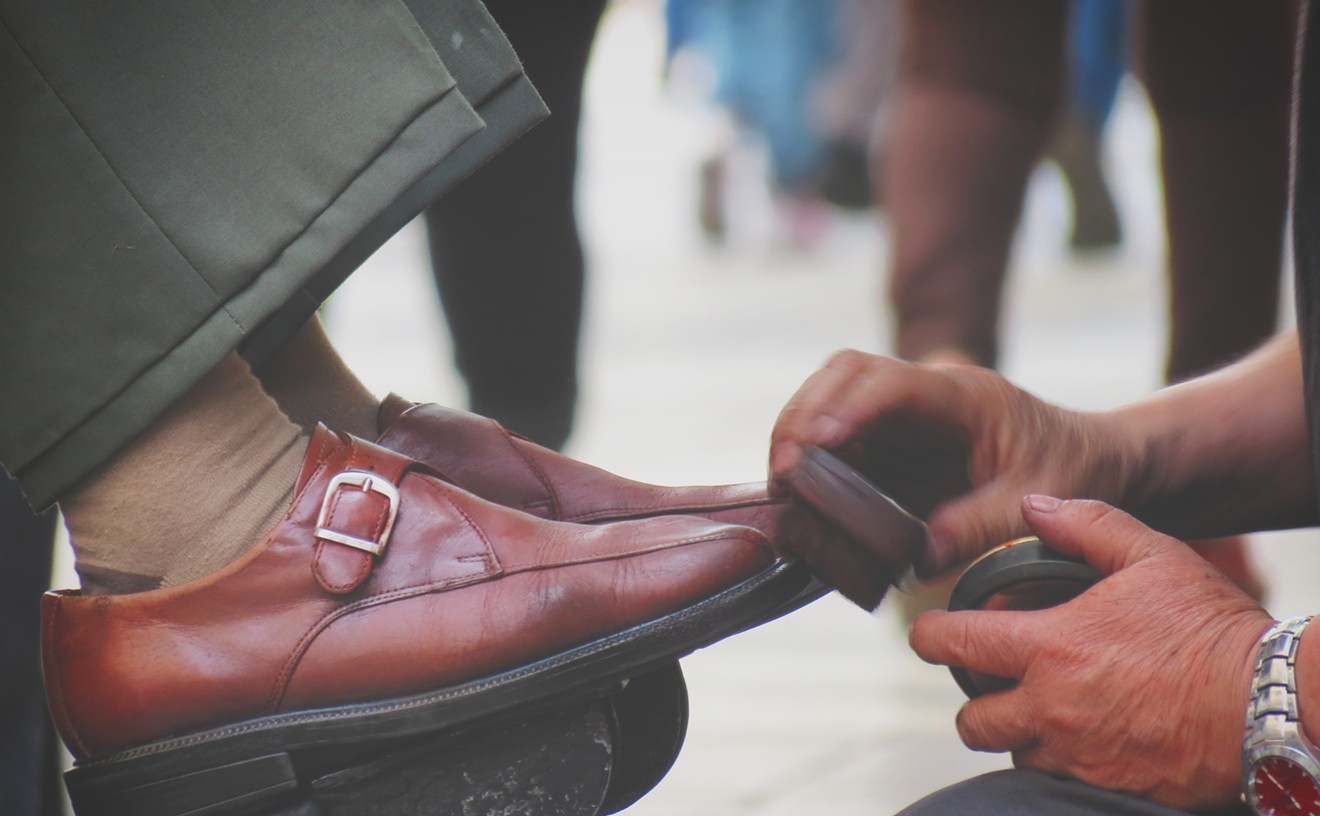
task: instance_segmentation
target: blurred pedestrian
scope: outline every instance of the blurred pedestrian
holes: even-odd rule
[[[427,209],[426,217],[435,279],[452,340],[457,367],[467,386],[469,408],[549,448],[561,450],[571,433],[578,394],[578,358],[586,266],[576,217],[575,186],[583,82],[591,48],[607,0],[586,0],[565,4],[502,0],[489,0],[487,7],[506,34],[553,115],[506,150],[500,158]]]
[[[897,320],[896,352],[905,359],[996,365],[999,359],[999,317],[1004,277],[1028,179],[1047,145],[1065,93],[1068,4],[1052,0],[1013,0],[992,4],[968,0],[907,0],[904,7],[904,54],[883,177],[894,242],[890,293]],[[1272,335],[1277,319],[1287,185],[1289,91],[1296,5],[1288,0],[1232,0],[1211,4],[1185,0],[1156,0],[1137,6],[1136,64],[1159,123],[1168,248],[1170,331],[1166,373],[1172,383],[1235,360]],[[1240,541],[1203,550],[1242,585],[1260,592]]]
[[[723,207],[729,154],[742,134],[752,134],[764,141],[769,159],[769,181],[790,245],[809,247],[820,238],[826,216],[818,191],[824,144],[815,110],[815,94],[837,54],[836,0],[670,0],[666,15],[671,27],[670,48],[693,47],[707,59],[714,75],[713,102],[729,118],[728,136],[723,136],[700,168],[699,220],[706,235],[717,240],[723,237],[728,221]]]
[[[1072,203],[1072,227],[1068,242],[1073,250],[1082,251],[1110,248],[1119,245],[1122,235],[1120,218],[1102,161],[1102,138],[1112,113],[1121,81],[1127,69],[1130,0],[1074,0],[1068,32],[1069,92],[1062,115],[1048,148],[1048,157],[1056,163],[1067,186]]]
[[[889,118],[899,51],[899,6],[897,0],[841,0],[838,17],[840,50],[838,58],[819,90],[817,107],[824,143],[818,188],[822,197],[831,204],[849,209],[866,209],[877,203],[880,163],[871,157],[882,155],[887,124]]]

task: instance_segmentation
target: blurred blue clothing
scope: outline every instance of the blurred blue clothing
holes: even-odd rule
[[[1129,0],[1074,0],[1069,33],[1070,42],[1072,95],[1075,113],[1097,131],[1102,130],[1112,111],[1121,79],[1126,69],[1127,34],[1129,14]]]
[[[774,186],[787,191],[810,185],[823,149],[811,103],[818,82],[833,63],[836,54],[837,0],[669,0],[666,9],[669,54],[690,45],[708,57],[716,75],[714,101],[735,116],[739,122],[763,136],[770,151]]]
[[[687,44],[693,41],[694,20],[698,9],[707,0],[667,0],[664,9],[664,14],[666,29],[666,66],[670,62],[678,51]]]

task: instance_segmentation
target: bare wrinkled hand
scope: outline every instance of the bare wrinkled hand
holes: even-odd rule
[[[992,371],[968,366],[923,366],[854,351],[844,351],[806,381],[781,412],[771,437],[771,483],[784,490],[784,476],[798,463],[803,445],[818,445],[835,452],[911,511],[928,521],[930,541],[924,561],[916,566],[922,575],[934,574],[1026,532],[1017,506],[1022,496],[1032,493],[1096,498],[1119,503],[1135,468],[1136,446],[1115,430],[1105,415],[1069,411],[1049,404],[1016,387]],[[820,536],[789,541],[828,579],[859,584],[867,561],[847,536]]]
[[[1035,534],[1061,552],[1081,556],[1108,577],[1065,605],[1032,612],[930,612],[918,618],[909,633],[912,646],[924,660],[1017,680],[1016,686],[971,700],[960,711],[956,723],[963,742],[974,750],[1011,752],[1016,766],[1063,775],[1185,809],[1223,805],[1235,800],[1239,792],[1239,751],[1257,639],[1272,622],[1269,615],[1182,543],[1151,530],[1123,512],[1095,501],[1064,501],[1051,510],[1046,497],[1029,497],[1022,505],[1023,518]]]

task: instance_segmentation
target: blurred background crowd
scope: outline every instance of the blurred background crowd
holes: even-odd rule
[[[1039,395],[1075,407],[1109,407],[1240,357],[1288,321],[1283,225],[1287,191],[1287,121],[1295,6],[1285,0],[1203,3],[1186,0],[575,0],[569,3],[487,0],[554,115],[399,234],[329,304],[325,320],[345,358],[370,386],[485,413],[539,442],[631,477],[666,483],[712,483],[763,479],[768,431],[782,402],[835,348],[852,347],[914,359],[994,366]],[[947,677],[906,653],[901,620],[940,598],[938,587],[885,606],[873,620],[833,598],[687,662],[694,711],[688,747],[670,778],[631,811],[641,814],[887,813],[940,786],[1008,761],[969,754],[952,733],[959,693]],[[1252,566],[1306,550],[1307,533],[1200,543],[1201,552],[1247,589],[1286,609],[1300,588]],[[32,744],[31,708],[10,707],[0,721],[10,744]],[[19,700],[30,679],[26,662],[6,659],[8,699]],[[29,574],[3,573],[40,591],[42,558]],[[14,655],[36,650],[20,632],[2,643]],[[14,749],[32,765],[43,752]],[[418,349],[409,359],[384,350]]]
[[[1103,138],[1125,75],[1137,77],[1159,129],[1157,177],[1162,181],[1168,291],[1166,379],[1174,383],[1239,358],[1273,333],[1278,319],[1286,195],[1289,92],[1297,7],[1285,1],[1264,4],[1129,3],[1124,0],[1020,0],[996,5],[957,0],[668,0],[645,7],[663,29],[663,57],[653,66],[674,99],[699,100],[703,111],[695,194],[684,204],[712,248],[736,243],[748,213],[749,183],[765,194],[767,239],[773,250],[810,256],[827,248],[837,212],[885,224],[890,241],[875,271],[883,278],[893,330],[864,344],[916,361],[999,365],[1003,291],[1028,184],[1042,161],[1054,165],[1067,192],[1066,247],[1077,257],[1121,251],[1124,225],[1106,173]],[[565,446],[576,414],[580,333],[586,264],[574,206],[583,84],[605,3],[594,0],[551,9],[495,0],[490,4],[556,115],[426,215],[432,265],[470,407],[554,449]],[[1204,555],[1256,596],[1263,592],[1240,539],[1196,543]],[[630,148],[657,157],[667,144],[635,138]],[[630,191],[636,201],[656,191],[638,184]]]
[[[380,371],[379,389],[407,384],[424,397],[467,404],[550,446],[630,476],[672,484],[762,479],[768,431],[783,400],[835,349],[853,347],[924,361],[968,362],[995,367],[1042,396],[1075,407],[1109,407],[1238,358],[1290,320],[1284,252],[1289,88],[1296,7],[1291,3],[1100,0],[634,0],[553,5],[490,1],[555,115],[429,213],[431,258],[450,332],[435,328],[435,359]],[[920,665],[904,648],[904,621],[944,597],[937,586],[889,601],[873,621],[829,598],[798,615],[686,661],[694,708],[689,743],[670,778],[634,808],[635,813],[883,813],[1007,758],[971,754],[959,744],[951,725],[960,697],[941,671]],[[1202,554],[1276,610],[1287,609],[1296,591],[1271,559],[1297,556],[1312,538],[1298,533],[1199,543]],[[332,305],[330,326],[353,363],[355,326],[371,323],[369,274],[415,280],[417,303],[429,301],[420,234],[402,237]],[[453,231],[505,249],[468,266],[444,253]],[[489,293],[485,306],[457,300],[447,287],[460,279]],[[363,341],[360,365],[380,364],[379,346]]]

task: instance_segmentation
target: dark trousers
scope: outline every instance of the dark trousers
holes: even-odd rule
[[[0,810],[11,816],[57,816],[62,812],[59,789],[57,744],[44,699],[39,652],[39,598],[49,584],[55,516],[52,511],[40,516],[31,513],[15,482],[0,472],[0,552],[4,552],[5,566],[0,571],[0,804]]]
[[[584,261],[574,210],[574,188],[583,76],[605,0],[582,0],[572,3],[544,3],[521,0],[488,0],[487,6],[524,63],[525,72],[547,103],[552,115],[494,161],[428,209],[427,220],[436,280],[452,336],[457,365],[468,386],[471,410],[490,417],[550,448],[561,448],[569,435],[576,400],[578,341],[582,310]]]
[[[1077,781],[1059,779],[1039,772],[1014,770],[988,774],[949,787],[928,796],[901,812],[900,816],[1187,816],[1183,812],[1147,802],[1137,798],[1096,788]],[[1215,816],[1250,816],[1250,811],[1243,805],[1216,812]]]

